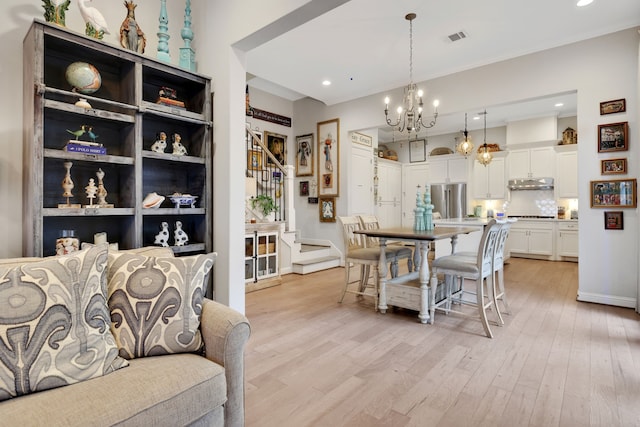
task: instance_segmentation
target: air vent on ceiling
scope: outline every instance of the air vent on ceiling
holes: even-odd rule
[[[460,31],[449,35],[448,37],[451,42],[454,42],[463,39],[467,37],[466,33],[464,31]]]

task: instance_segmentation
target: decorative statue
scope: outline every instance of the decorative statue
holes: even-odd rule
[[[168,240],[169,236],[168,223],[166,222],[162,222],[161,225],[161,229],[159,233],[155,236],[154,244],[156,244],[164,247],[168,247]]]
[[[153,151],[159,153],[164,153],[167,146],[167,136],[165,132],[160,132],[157,137],[157,140],[152,144],[151,149]]]
[[[429,231],[434,229],[433,218],[433,210],[434,206],[431,202],[430,188],[429,184],[425,184],[424,203],[424,222],[425,230]]]
[[[43,7],[45,11],[44,17],[47,22],[51,22],[63,27],[65,27],[65,14],[70,4],[70,0],[43,0]]]
[[[64,162],[64,166],[66,170],[65,176],[63,179],[62,184],[63,192],[62,196],[66,199],[66,206],[71,207],[70,198],[73,197],[72,191],[74,187],[74,184],[71,178],[70,172],[73,162],[69,161]]]
[[[111,208],[115,206],[106,202],[107,191],[104,185],[103,181],[105,174],[100,167],[97,173],[96,171],[96,175],[98,179],[98,188],[97,193],[98,203],[98,207]]]
[[[174,132],[172,145],[173,147],[173,154],[175,155],[182,156],[187,154],[187,150],[181,142],[181,137],[179,134],[175,133]]]
[[[90,178],[88,184],[85,188],[86,195],[89,200],[89,205],[85,206],[88,207],[93,207],[93,199],[96,198],[97,191],[98,189],[93,178]]]
[[[110,34],[106,21],[102,14],[95,8],[86,6],[87,1],[92,1],[90,0],[78,0],[78,5],[81,14],[86,24],[85,32],[87,36],[93,37],[102,40],[105,34]]]
[[[420,192],[420,187],[418,184],[416,194],[416,207],[414,210],[414,227],[413,227],[415,231],[425,231],[424,216],[424,207],[422,199]]]
[[[127,9],[127,15],[120,27],[120,42],[121,46],[127,49],[143,54],[146,46],[146,39],[144,34],[138,25],[135,16],[135,8],[138,6],[133,3],[133,0],[129,1],[124,0],[124,5]]]
[[[182,226],[182,222],[180,221],[176,221],[175,226],[176,227],[174,231],[174,242],[175,246],[183,246],[187,244],[189,239],[187,234],[183,231]]]

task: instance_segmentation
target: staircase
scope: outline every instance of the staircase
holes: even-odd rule
[[[294,273],[299,274],[306,274],[337,267],[343,265],[343,257],[341,252],[330,240],[301,239],[295,225],[295,212],[293,198],[286,196],[293,194],[294,176],[294,167],[290,165],[281,165],[258,135],[247,126],[247,152],[250,153],[254,146],[259,146],[274,166],[264,167],[260,161],[246,170],[245,197],[253,197],[263,194],[269,195],[278,206],[275,217],[276,221],[281,222],[283,226],[280,236],[279,254],[280,274]],[[280,173],[277,187],[266,186],[261,181],[264,172],[272,180],[274,173]],[[245,214],[251,217],[262,218],[259,212],[252,209],[247,201],[245,208]]]

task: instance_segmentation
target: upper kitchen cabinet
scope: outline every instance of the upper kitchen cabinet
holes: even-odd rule
[[[429,184],[451,183],[465,183],[468,181],[469,171],[469,160],[466,158],[459,155],[443,155],[429,157],[428,164],[428,180]]]
[[[490,164],[485,166],[474,160],[473,171],[473,199],[504,199],[506,195],[505,168],[505,158],[494,152],[494,157]]]
[[[513,150],[509,150],[508,163],[508,179],[527,178],[555,177],[555,153],[553,147],[539,147],[534,148]]]
[[[557,173],[555,186],[557,198],[578,198],[578,170],[577,147],[576,143],[571,145],[556,146],[556,167]]]

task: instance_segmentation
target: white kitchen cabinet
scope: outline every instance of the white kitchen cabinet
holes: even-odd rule
[[[478,162],[474,162],[473,169],[473,199],[504,199],[506,195],[505,170],[505,157],[494,157],[490,165],[484,166]]]
[[[514,257],[525,257],[532,256],[536,258],[552,259],[554,252],[554,223],[552,222],[518,220],[512,225],[507,243],[510,254]]]
[[[555,152],[553,147],[538,147],[528,149],[510,150],[508,158],[508,179],[527,178],[555,177]]]
[[[413,164],[404,164],[402,167],[402,218],[401,222],[403,227],[413,227],[414,219],[414,209],[416,206],[416,198],[417,186],[420,185],[421,193],[424,193],[424,187],[428,179],[428,165],[425,163],[415,163]]]
[[[578,224],[576,221],[562,222],[561,221],[557,223],[556,245],[556,252],[559,259],[565,259],[566,256],[568,260],[577,260],[578,256]]]
[[[562,146],[561,152],[560,150],[561,146],[558,147],[558,151],[556,154],[556,168],[557,172],[555,185],[557,198],[578,198],[578,169],[577,148],[576,144],[571,146]]]
[[[449,183],[457,183],[461,182],[465,183],[468,181],[469,173],[469,159],[466,158],[459,155],[446,155],[440,156],[430,157],[428,161],[428,180],[429,184]]]
[[[378,199],[376,200],[375,211],[381,227],[397,227],[401,226],[402,212],[401,190],[402,186],[402,166],[399,162],[388,160],[378,159],[377,173],[378,179]],[[358,212],[357,207],[355,212]]]

